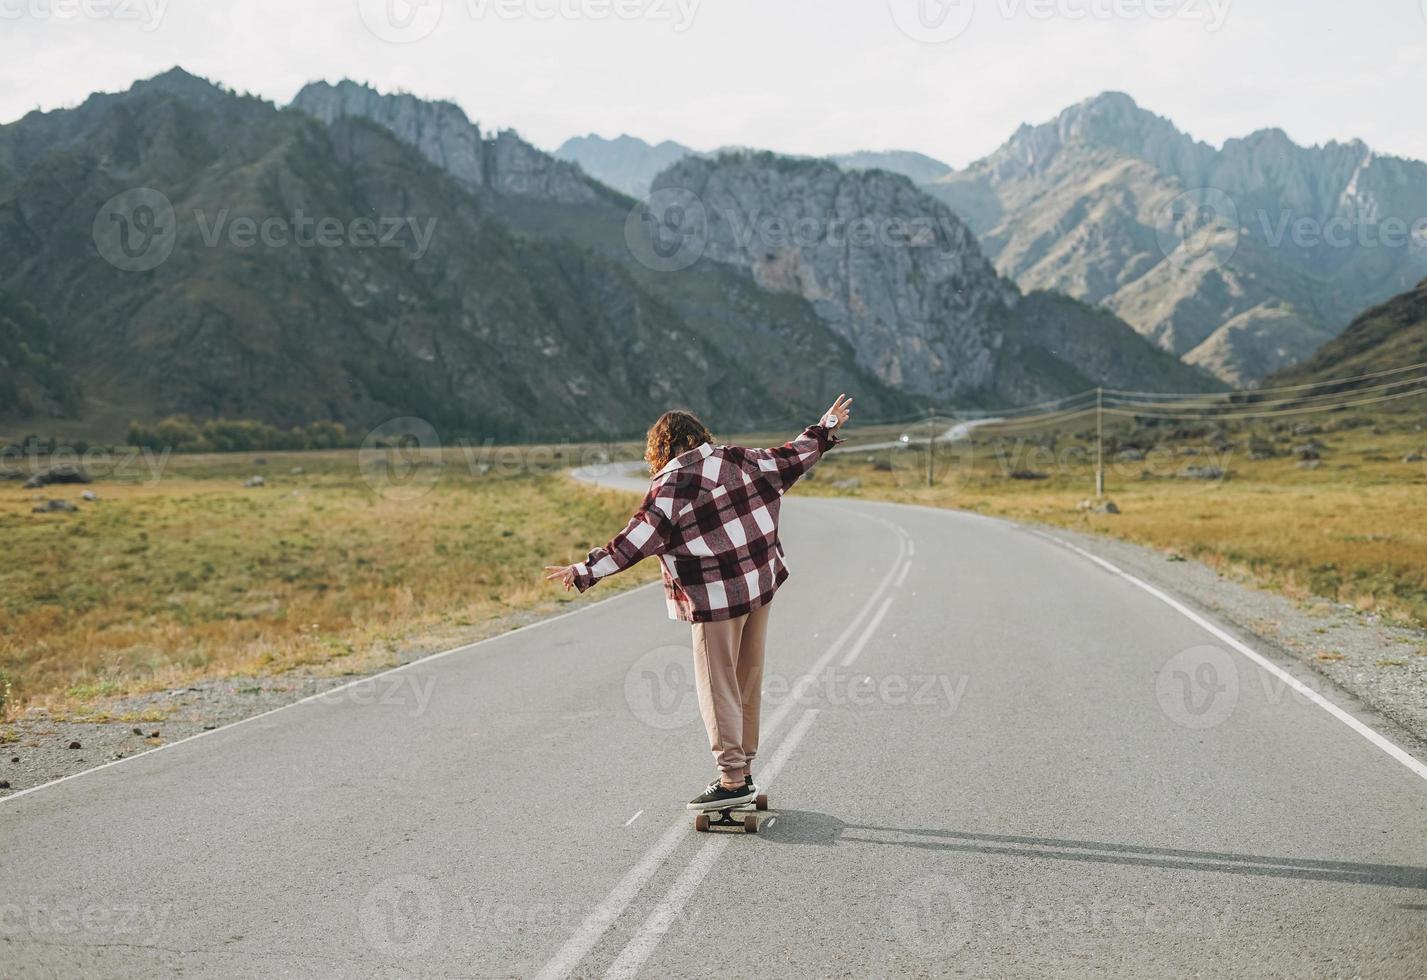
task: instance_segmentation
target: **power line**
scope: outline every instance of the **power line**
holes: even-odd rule
[[[1420,369],[1427,369],[1427,361],[1401,367],[1355,376],[1294,385],[1251,389],[1240,389],[1223,392],[1182,393],[1141,391],[1108,388],[1104,389],[1107,394],[1143,396],[1169,398],[1221,397],[1252,396],[1258,394],[1300,390],[1352,383]]]
[[[1138,410],[1104,409],[1108,413],[1127,417],[1190,421],[1232,421],[1242,419],[1275,417],[1326,412],[1384,402],[1417,395],[1427,394],[1427,386],[1415,390],[1365,399],[1334,404],[1294,409],[1286,409],[1264,412],[1238,412],[1209,415],[1193,414],[1156,413]]]

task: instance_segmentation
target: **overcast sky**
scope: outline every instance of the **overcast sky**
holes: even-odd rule
[[[75,105],[93,91],[115,91],[178,64],[198,74],[285,104],[306,80],[350,77],[389,90],[453,99],[483,126],[513,126],[536,144],[552,149],[570,135],[630,133],[653,141],[670,138],[701,149],[736,143],[810,155],[864,148],[913,148],[960,166],[993,150],[1023,121],[1044,122],[1066,106],[1103,90],[1120,90],[1212,144],[1268,126],[1280,126],[1301,144],[1360,137],[1380,151],[1427,159],[1427,0],[467,0],[0,0],[0,121],[12,121],[30,110]]]

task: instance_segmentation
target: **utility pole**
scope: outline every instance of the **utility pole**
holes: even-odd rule
[[[1097,387],[1097,454],[1096,477],[1096,491],[1097,499],[1102,499],[1104,495],[1104,449],[1103,426],[1103,387]]]
[[[933,408],[929,407],[927,411],[928,413],[928,438],[927,461],[927,487],[932,487],[934,483],[933,466],[933,457],[935,433]]]

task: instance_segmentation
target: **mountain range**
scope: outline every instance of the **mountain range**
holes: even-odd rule
[[[1261,130],[1217,148],[1196,140],[1122,93],[1108,92],[1069,108],[1048,123],[1020,126],[998,150],[957,172],[917,154],[848,155],[834,162],[901,172],[949,206],[970,227],[999,271],[1027,291],[1052,290],[1112,311],[1161,347],[1235,386],[1250,385],[1311,355],[1365,309],[1413,287],[1427,272],[1427,163],[1377,154],[1359,140],[1304,148],[1276,129]],[[678,144],[584,137],[566,143],[558,153],[633,195],[645,197],[656,173],[696,153]]]
[[[566,140],[553,154],[556,158],[577,164],[594,178],[635,198],[647,199],[653,181],[657,174],[687,157],[711,157],[744,151],[748,148],[726,147],[706,153],[667,139],[655,145],[633,136],[624,135],[611,139],[591,134]],[[879,169],[905,176],[917,183],[930,182],[952,173],[952,167],[927,155],[912,151],[863,151],[829,155],[823,158],[846,169]]]
[[[351,82],[310,84],[287,109],[229,91],[177,69],[118,93],[93,96],[75,109],[30,114],[0,132],[0,417],[77,415],[100,429],[170,414],[254,419],[283,426],[330,418],[361,428],[401,414],[422,416],[443,431],[515,439],[633,434],[669,404],[686,403],[724,429],[792,424],[818,410],[836,390],[857,391],[865,418],[905,416],[933,399],[998,406],[1102,384],[1203,388],[1203,374],[1160,352],[1115,317],[1068,298],[1022,293],[997,274],[958,218],[903,176],[762,154],[685,158],[665,178],[698,182],[718,206],[757,209],[760,220],[814,217],[917,226],[933,233],[924,241],[810,242],[726,237],[714,222],[696,262],[671,270],[643,255],[664,217],[507,131],[487,133],[452,104],[382,93]],[[157,230],[166,251],[152,264],[133,265],[128,236]]]

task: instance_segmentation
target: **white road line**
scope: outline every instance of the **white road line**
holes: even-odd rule
[[[347,689],[422,665],[536,628],[546,626],[651,588],[659,583],[652,582],[616,594],[581,607],[474,642],[435,653],[377,673],[363,676],[338,686],[216,728],[199,732],[135,755],[127,756],[1,797],[0,806],[33,793],[119,765],[146,758],[205,737],[216,735],[280,712],[319,700],[329,699]]]
[[[686,838],[687,826],[683,817],[672,823],[655,845],[648,850],[638,863],[625,874],[597,908],[588,915],[574,934],[536,976],[536,980],[559,980],[569,975],[634,899],[668,856]]]
[[[898,555],[888,573],[873,591],[856,616],[816,662],[790,686],[788,698],[762,725],[760,737],[766,739],[778,728],[797,704],[795,693],[805,681],[816,681],[818,676],[841,650],[843,646],[859,627],[882,594],[887,590],[898,571],[904,556],[904,550],[899,544]]]
[[[912,566],[912,563],[909,556],[909,558],[903,566],[900,574],[894,584],[894,587],[899,588],[902,586],[909,573]]]
[[[861,636],[841,662],[840,666],[848,666],[858,657],[872,636],[886,614],[893,601],[893,597],[888,597],[877,613],[868,624]]]
[[[606,980],[625,980],[635,977],[730,842],[731,835],[720,833],[709,839],[650,913],[638,931],[625,947],[605,975]],[[818,709],[809,709],[800,718],[759,777],[765,785],[771,785],[816,718]]]
[[[624,828],[629,826],[642,816],[645,811],[642,809],[638,811],[623,824]]]
[[[1427,781],[1427,766],[1402,748],[1296,678],[1206,618],[1151,584],[1147,583],[1106,560],[1054,535],[1033,529],[1033,533],[1066,547],[1163,602],[1262,668],[1281,680],[1420,777]]]
[[[536,976],[536,980],[562,980],[573,972],[582,960],[629,905],[686,833],[686,816],[680,816],[632,870],[627,873]],[[857,614],[814,665],[794,684],[793,689],[805,678],[815,678],[832,660],[859,627],[898,572],[906,551],[903,537],[899,535],[897,555],[885,576],[860,608]],[[760,736],[765,742],[797,704],[792,695],[764,722]],[[883,518],[851,511],[861,517],[878,522],[900,531],[897,525]]]

